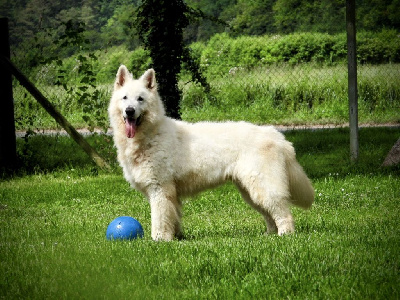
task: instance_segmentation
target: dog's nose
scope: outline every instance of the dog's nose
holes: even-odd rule
[[[132,107],[130,106],[126,108],[125,112],[128,118],[129,117],[133,117],[135,113],[135,109]]]

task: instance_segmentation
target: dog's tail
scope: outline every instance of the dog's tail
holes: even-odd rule
[[[309,179],[303,169],[297,161],[293,150],[287,161],[287,165],[289,184],[289,188],[291,195],[290,202],[295,205],[305,209],[309,209],[314,201],[314,190],[310,180]]]

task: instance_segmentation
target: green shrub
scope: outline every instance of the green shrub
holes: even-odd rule
[[[186,108],[187,109],[197,109],[203,107],[204,104],[207,99],[207,96],[203,88],[198,84],[191,82],[189,83],[184,85],[183,87],[181,86],[181,90],[183,89],[181,104],[181,106]]]
[[[114,79],[118,69],[121,64],[129,65],[130,61],[130,52],[127,48],[123,46],[115,47],[107,50],[107,52],[99,52],[99,62],[97,76],[97,81],[101,83],[109,82]]]
[[[343,123],[348,120],[346,57],[346,34],[335,35],[300,33],[282,36],[278,35],[253,37],[245,36],[234,38],[225,33],[216,35],[206,43],[195,43],[191,45],[191,52],[201,63],[202,70],[206,75],[211,87],[211,92],[207,94],[201,86],[191,82],[188,69],[181,73],[180,86],[183,98],[181,103],[183,118],[193,121],[206,120],[246,120],[258,123]],[[107,122],[106,110],[116,72],[120,64],[125,64],[137,79],[152,63],[148,53],[142,47],[130,52],[124,45],[95,53],[96,59],[90,59],[90,53],[72,56],[62,61],[63,74],[59,74],[59,66],[55,63],[38,66],[31,71],[30,78],[35,79],[38,87],[74,125],[79,127],[96,126],[106,126]],[[378,33],[362,32],[358,34],[359,45],[358,58],[363,64],[359,64],[359,116],[361,122],[393,122],[400,121],[398,112],[400,108],[400,67],[400,46],[398,34],[393,30],[385,30]],[[14,91],[16,124],[18,129],[28,129],[56,127],[55,123],[30,95],[20,85],[15,85]],[[86,90],[84,75],[79,72],[85,57],[91,81],[95,75],[97,94],[92,95],[94,85]],[[68,93],[60,86],[53,86],[60,75],[68,88],[76,91]],[[87,100],[83,106],[76,92],[84,89]],[[82,122],[84,114],[90,122]],[[379,66],[378,62],[389,62]],[[89,114],[93,114],[92,118],[88,119]]]
[[[323,64],[332,64],[345,62],[347,58],[347,47],[346,34],[331,35],[323,33],[295,33],[287,35],[259,36],[242,36],[235,38],[230,37],[227,33],[214,35],[207,43],[197,48],[196,55],[200,55],[201,66],[210,76],[226,74],[233,68],[252,68],[256,66],[267,65],[278,63],[289,63],[293,65],[301,63],[313,62]],[[357,35],[357,50],[359,62],[364,64],[395,63],[400,62],[400,38],[398,32],[394,30],[384,30],[378,33],[364,32]]]
[[[396,63],[400,62],[400,36],[398,32],[394,30],[383,30],[377,33],[367,32],[362,32],[357,35],[357,54],[358,60],[362,63],[378,64],[381,63]]]
[[[151,66],[152,62],[151,58],[150,57],[149,51],[148,51],[141,47],[140,47],[133,51],[130,55],[130,61],[128,65],[129,70],[131,71],[135,79],[139,77]]]

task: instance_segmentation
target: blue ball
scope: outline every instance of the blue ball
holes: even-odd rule
[[[131,217],[127,216],[122,216],[113,220],[108,226],[106,233],[106,238],[109,240],[131,240],[140,237],[141,239],[144,235],[143,229],[140,223],[135,219]]]

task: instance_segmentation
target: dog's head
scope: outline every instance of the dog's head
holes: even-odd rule
[[[109,109],[110,120],[113,127],[118,126],[123,119],[124,125],[125,133],[128,138],[133,138],[142,126],[153,124],[159,121],[165,114],[164,108],[158,94],[154,69],[147,70],[138,80],[133,79],[132,75],[123,64],[118,70],[114,86],[114,90]]]

